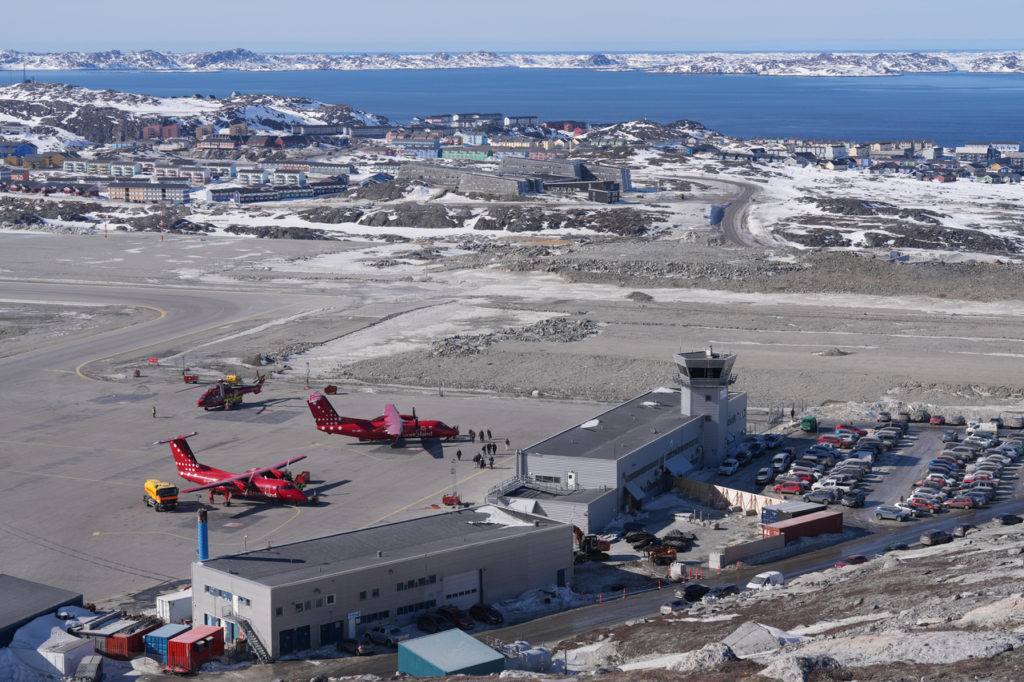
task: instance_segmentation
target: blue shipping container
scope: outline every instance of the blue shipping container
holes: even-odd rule
[[[191,629],[191,626],[180,624],[168,624],[156,630],[145,636],[145,649],[148,656],[154,657],[162,663],[166,663],[167,655],[167,645],[168,641]]]

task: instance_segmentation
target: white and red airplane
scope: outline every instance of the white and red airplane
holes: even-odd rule
[[[308,396],[308,403],[318,429],[324,432],[358,438],[362,441],[369,440],[391,440],[391,448],[395,448],[399,438],[440,438],[449,439],[459,435],[458,427],[450,427],[442,422],[433,420],[420,420],[415,414],[415,409],[412,415],[401,415],[393,404],[385,405],[385,414],[371,420],[344,417],[337,414],[327,398],[316,391]]]
[[[305,485],[305,474],[301,475],[293,482],[281,469],[307,457],[299,456],[269,467],[248,470],[241,474],[234,474],[198,463],[186,440],[198,432],[160,441],[154,444],[170,444],[179,474],[182,478],[201,485],[179,492],[186,493],[209,489],[211,505],[216,493],[225,496],[225,506],[230,506],[231,498],[235,496],[251,499],[266,500],[276,500],[295,503],[310,501],[315,504],[319,501],[315,493],[311,501],[295,484]]]

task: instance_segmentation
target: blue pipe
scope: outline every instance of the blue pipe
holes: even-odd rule
[[[202,562],[209,558],[208,528],[207,525],[207,511],[201,508],[198,512],[198,561]]]

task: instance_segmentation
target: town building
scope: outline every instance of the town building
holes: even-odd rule
[[[240,123],[236,123],[229,125],[227,135],[235,137],[243,137],[248,135],[247,123],[242,122]]]
[[[466,113],[462,114],[456,114],[452,115],[451,126],[458,128],[471,128],[487,124],[496,124],[500,125],[503,121],[503,116],[499,113],[479,114],[481,113]]]
[[[961,147],[955,148],[955,157],[958,162],[987,162],[998,158],[999,153],[987,143],[969,143]]]
[[[505,116],[503,122],[505,127],[528,126],[537,126],[539,119],[535,116]]]
[[[847,158],[847,147],[841,145],[837,145],[813,143],[806,143],[793,149],[795,153],[808,153],[813,155],[817,158],[830,160]]]
[[[275,186],[302,185],[306,185],[306,177],[303,171],[281,170],[274,172],[270,177],[271,184]]]
[[[453,148],[446,148],[441,150],[441,157],[447,159],[458,159],[463,160],[486,161],[493,157],[494,151],[488,147],[455,147]]]
[[[212,124],[207,125],[199,126],[195,127],[195,139],[200,142],[205,136],[212,135],[216,133],[216,126]]]
[[[134,177],[142,174],[142,164],[135,161],[112,161],[109,165],[108,171],[111,176],[116,177]],[[69,172],[89,172],[83,163],[81,170],[76,169]],[[64,169],[67,173],[69,160],[65,159],[64,165]]]
[[[172,124],[170,125],[151,125],[143,127],[141,133],[143,139],[150,139],[159,138],[163,139],[180,137],[180,124]]]
[[[206,136],[200,141],[196,143],[196,149],[237,149],[240,145],[240,141],[228,135],[215,134]]]
[[[1021,142],[1002,141],[988,143],[989,145],[998,152],[1002,153],[1007,152],[1022,152],[1022,147]]]
[[[477,146],[490,144],[488,134],[484,132],[474,131],[462,131],[456,134],[456,138],[460,140],[463,145]]]
[[[265,170],[251,169],[236,171],[236,179],[239,184],[255,186],[268,184],[270,180],[269,172]]]
[[[190,189],[188,184],[184,182],[132,182],[121,181],[109,183],[106,188],[108,199],[116,201],[124,201],[134,203],[188,203],[190,199]]]
[[[505,174],[472,169],[466,169],[453,166],[416,163],[401,164],[395,176],[395,180],[418,180],[432,186],[449,188],[461,192],[516,196],[532,192],[543,191],[543,182],[515,174]]]
[[[571,525],[547,518],[501,509],[484,514],[469,508],[396,522],[204,560],[192,565],[193,622],[223,626],[231,634],[249,627],[273,658],[334,643],[340,638],[357,638],[377,625],[411,626],[420,612],[446,604],[462,608],[509,599],[544,584],[571,585],[573,566]]]
[[[27,124],[10,122],[0,123],[0,136],[20,136],[29,135],[31,132],[31,126]]]
[[[236,177],[237,171],[237,164],[233,161],[227,161],[208,160],[201,162],[205,167],[209,169],[211,178],[232,178]]]

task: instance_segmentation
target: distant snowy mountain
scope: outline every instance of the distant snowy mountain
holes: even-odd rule
[[[290,131],[292,124],[396,125],[387,118],[356,110],[345,104],[326,104],[306,98],[263,95],[241,95],[221,100],[197,97],[163,98],[107,90],[97,91],[69,85],[44,83],[21,83],[0,88],[0,120],[27,123],[41,130],[36,131],[63,139],[82,139],[103,143],[139,139],[143,126],[159,122],[181,124],[183,134],[191,133],[197,126],[211,124],[225,127],[231,123],[245,122],[252,131]]]
[[[492,68],[504,67],[608,70],[640,70],[679,74],[744,74],[773,76],[896,76],[905,73],[926,73],[960,71],[994,73],[1024,73],[1024,52],[956,53],[952,52],[855,54],[847,53],[798,54],[792,53],[735,54],[727,53],[677,54],[504,54],[482,51],[458,54],[402,55],[380,54],[375,55],[263,54],[237,48],[232,50],[198,53],[173,53],[148,50],[124,52],[113,50],[102,52],[27,53],[8,50],[0,51],[0,68],[39,70],[257,71]]]

